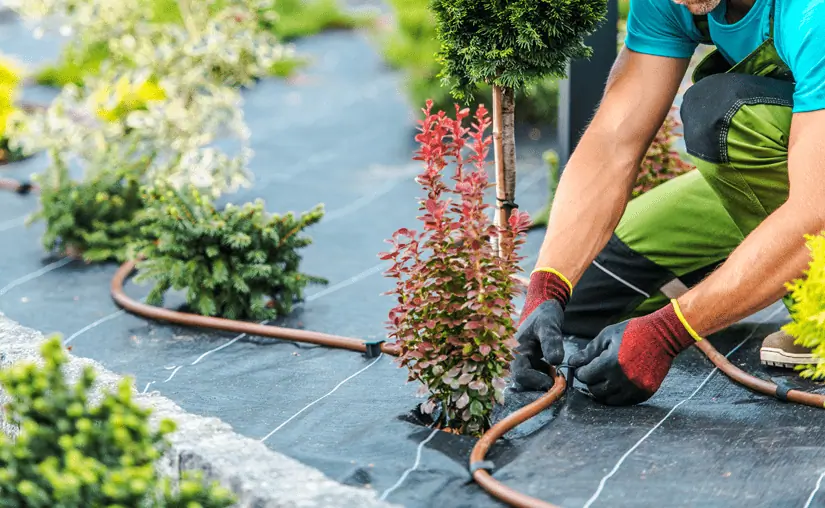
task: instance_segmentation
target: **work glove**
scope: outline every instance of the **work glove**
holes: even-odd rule
[[[570,357],[569,364],[575,371],[575,377],[585,384],[595,399],[609,405],[631,405],[646,401],[659,389],[676,356],[701,338],[690,326],[684,318],[676,301],[672,300],[667,306],[649,315],[632,319],[607,327],[583,349]]]
[[[521,314],[516,335],[518,345],[515,349],[515,357],[511,365],[511,372],[514,391],[546,391],[552,387],[554,380],[548,374],[548,365],[559,365],[564,358],[562,327],[564,311],[572,290],[572,284],[562,275],[553,269],[538,269],[531,273],[525,305]]]

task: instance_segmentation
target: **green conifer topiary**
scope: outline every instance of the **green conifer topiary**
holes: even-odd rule
[[[155,284],[147,299],[150,304],[160,305],[168,289],[187,289],[186,299],[189,306],[198,314],[236,319],[271,319],[290,312],[295,301],[302,298],[304,288],[310,283],[327,283],[325,279],[299,272],[301,258],[297,251],[311,243],[311,239],[299,233],[321,220],[324,211],[320,205],[298,217],[291,213],[282,216],[267,213],[261,200],[239,206],[230,204],[218,211],[209,200],[195,190],[176,191],[166,186],[159,185],[145,192],[146,209],[141,215],[141,239],[134,246],[135,255],[144,258],[137,263],[138,271],[135,282],[151,281]]]
[[[515,131],[515,93],[548,77],[565,77],[568,62],[572,59],[589,57],[591,49],[584,44],[585,37],[595,30],[606,14],[606,0],[514,0],[506,2],[492,2],[472,0],[431,0],[431,6],[436,18],[437,35],[441,44],[438,57],[442,65],[441,76],[456,98],[467,100],[474,95],[480,82],[492,86],[492,113],[497,182],[497,196],[501,205],[496,217],[497,225],[507,224],[510,209],[504,205],[513,203],[515,198],[516,166]]]
[[[101,401],[93,403],[90,396],[95,380],[94,369],[87,367],[74,385],[70,385],[63,368],[69,359],[58,337],[52,337],[41,346],[42,366],[33,362],[16,364],[0,372],[0,385],[10,400],[5,408],[5,420],[19,428],[19,433],[13,440],[0,432],[0,508],[80,508],[103,507],[170,508],[174,507],[221,508],[232,506],[235,501],[231,493],[216,484],[204,485],[201,475],[186,475],[176,487],[157,471],[156,462],[168,449],[167,435],[174,431],[175,423],[165,419],[156,431],[151,429],[148,420],[150,412],[133,402],[129,379],[124,379],[115,392],[103,392]]]
[[[416,105],[423,104],[428,100],[433,100],[433,110],[451,111],[455,103],[449,87],[444,87],[439,76],[441,66],[436,56],[440,46],[437,35],[435,17],[428,0],[390,0],[395,23],[382,38],[382,50],[384,58],[391,67],[403,71],[406,91],[411,103]],[[516,119],[521,123],[555,124],[557,115],[558,85],[556,78],[548,77],[517,91],[516,100],[521,104]],[[477,95],[481,97],[488,97],[491,92],[489,85],[480,85]],[[488,102],[485,98],[480,102]]]
[[[518,0],[506,2],[480,2],[472,0],[433,0],[431,4],[437,19],[437,30],[441,45],[439,57],[443,65],[442,76],[451,85],[457,97],[473,92],[478,83],[487,83],[509,89],[520,89],[547,76],[565,77],[568,60],[589,57],[592,49],[585,45],[584,38],[596,29],[606,12],[606,0]]]

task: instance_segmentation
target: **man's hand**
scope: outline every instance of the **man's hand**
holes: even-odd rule
[[[516,391],[545,391],[550,389],[554,382],[547,372],[547,366],[560,364],[564,357],[562,326],[564,310],[571,293],[571,285],[564,276],[553,270],[548,269],[544,270],[539,269],[531,274],[525,306],[522,311],[516,338],[519,344],[515,351],[515,358],[510,367]]]
[[[607,327],[581,351],[571,357],[569,363],[576,371],[575,377],[585,384],[596,399],[610,405],[631,405],[646,401],[657,391],[668,372],[676,356],[700,338],[679,315],[678,306],[675,302],[652,314]]]

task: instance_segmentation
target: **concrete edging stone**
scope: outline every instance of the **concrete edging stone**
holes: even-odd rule
[[[139,404],[152,409],[151,422],[156,425],[160,419],[168,418],[177,422],[178,430],[169,437],[173,449],[159,464],[160,470],[175,479],[184,470],[202,470],[208,480],[216,480],[234,492],[239,500],[238,507],[268,508],[273,507],[305,508],[318,507],[387,507],[396,506],[378,500],[375,491],[343,485],[328,478],[319,471],[272,450],[259,441],[236,434],[230,425],[216,418],[200,416],[186,412],[171,400],[156,393],[140,394],[133,388],[135,399]],[[0,369],[19,361],[39,360],[39,347],[45,339],[44,334],[14,322],[0,313]],[[66,370],[68,377],[74,381],[86,365],[91,365],[97,373],[98,386],[90,400],[99,400],[101,388],[113,391],[122,378],[92,360],[71,355]],[[0,410],[0,431],[12,436],[16,433],[16,429],[4,421]],[[0,388],[0,406],[7,401],[6,394]]]

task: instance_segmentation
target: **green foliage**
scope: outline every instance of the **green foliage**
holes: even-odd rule
[[[439,76],[441,66],[437,58],[440,45],[437,35],[435,18],[428,6],[429,0],[389,0],[394,10],[395,26],[382,37],[382,51],[384,59],[393,68],[403,71],[405,78],[405,87],[411,104],[421,104],[432,99],[434,109],[447,111],[453,108],[454,101],[449,88],[444,86]],[[519,106],[516,110],[516,117],[519,121],[530,122],[555,123],[557,115],[558,85],[556,78],[548,77],[526,86],[524,90],[517,91],[516,99]],[[476,96],[486,98],[480,102],[489,103],[490,87],[480,83]]]
[[[548,204],[538,212],[533,215],[531,222],[530,229],[548,226],[549,217],[559,178],[560,160],[558,153],[553,150],[549,150],[543,153],[543,159],[548,168],[548,187],[549,195]]]
[[[629,13],[630,5],[630,0],[618,0],[618,16],[620,23],[626,22]]]
[[[284,41],[288,41],[316,34],[326,30],[341,29],[351,29],[363,26],[371,22],[372,18],[366,15],[355,15],[344,12],[337,0],[278,0],[275,4],[275,10],[278,17],[269,28]]]
[[[101,171],[81,181],[70,178],[68,170],[59,159],[55,159],[55,177],[53,181],[45,181],[41,178],[36,179],[41,184],[40,207],[29,219],[29,224],[42,219],[46,224],[46,230],[42,238],[42,245],[49,251],[56,251],[62,254],[81,255],[86,262],[99,262],[112,260],[122,262],[126,260],[128,247],[139,231],[135,222],[137,214],[143,207],[140,189],[138,168],[144,164],[139,162],[132,165],[118,164],[110,170]]]
[[[85,76],[98,74],[102,64],[107,58],[109,54],[107,45],[101,43],[84,47],[81,51],[70,46],[65,47],[57,64],[44,66],[35,73],[35,79],[38,84],[54,87],[62,87],[68,84],[75,84],[82,87]]]
[[[262,28],[269,30],[275,34],[280,39],[286,41],[315,34],[330,29],[349,29],[354,28],[368,21],[368,17],[355,16],[344,12],[341,8],[337,0],[279,0],[274,3],[272,21],[262,21]],[[151,4],[152,20],[156,22],[182,22],[178,0],[148,0]],[[217,10],[223,7],[221,2],[216,2],[213,9]]]
[[[820,380],[825,378],[825,232],[818,235],[806,235],[807,246],[811,253],[808,269],[804,272],[804,276],[786,285],[789,290],[788,300],[792,321],[783,327],[786,332],[796,338],[796,344],[812,349],[812,353],[819,362],[819,364],[800,367],[802,377]]]
[[[86,367],[75,384],[70,385],[63,369],[69,359],[58,337],[52,337],[41,346],[42,365],[21,362],[0,372],[0,382],[10,400],[5,409],[5,419],[20,430],[14,441],[0,432],[0,508],[70,508],[103,507],[170,508],[175,507],[222,508],[232,506],[236,501],[230,492],[216,484],[206,485],[200,475],[185,477],[175,489],[169,478],[161,477],[156,468],[156,462],[170,448],[166,437],[176,429],[173,421],[163,420],[157,430],[151,429],[149,422],[150,411],[134,403],[129,380],[125,378],[115,391],[104,391],[100,400],[93,404],[91,393],[96,381],[92,367]]]
[[[517,0],[506,2],[480,2],[472,0],[432,0],[431,6],[435,14],[438,38],[440,42],[439,59],[443,66],[440,76],[448,83],[457,99],[476,92],[478,82],[514,89],[521,89],[548,76],[563,77],[569,60],[589,57],[592,51],[584,42],[584,38],[596,29],[606,13],[606,0]]]
[[[310,283],[327,283],[325,279],[307,275],[298,271],[301,259],[297,250],[311,244],[311,239],[298,233],[321,220],[323,213],[321,205],[297,218],[292,212],[283,216],[266,214],[262,200],[238,206],[230,204],[220,211],[197,191],[180,192],[161,186],[145,191],[146,210],[141,214],[141,240],[134,245],[135,255],[145,258],[137,263],[136,283],[146,280],[155,282],[146,303],[160,305],[168,289],[187,289],[186,300],[195,312],[209,316],[216,315],[231,319],[271,319],[290,312],[294,301],[303,297],[303,289]]]
[[[277,0],[274,11],[276,19],[270,22],[262,21],[262,28],[269,30],[281,39],[287,41],[315,34],[330,29],[350,29],[368,24],[372,18],[367,16],[358,16],[345,13],[336,0]],[[43,67],[37,74],[36,79],[41,85],[60,87],[70,84],[82,85],[85,76],[96,75],[109,54],[106,44],[100,43],[84,47],[80,50],[70,47],[65,48],[58,64]],[[145,0],[151,21],[158,23],[182,23],[178,0]],[[282,77],[290,75],[294,70],[306,64],[306,60],[301,58],[285,58],[272,66],[271,75]],[[212,8],[217,11],[222,5],[218,1]]]

